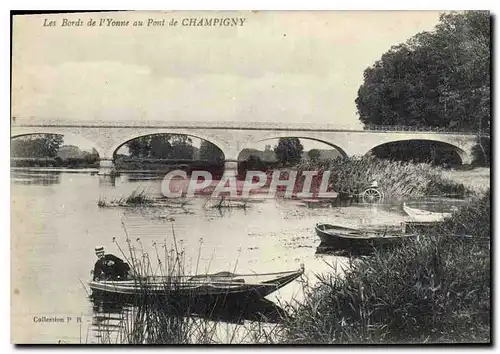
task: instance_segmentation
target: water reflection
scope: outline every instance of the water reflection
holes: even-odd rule
[[[118,176],[111,175],[109,176],[98,176],[99,178],[99,186],[102,187],[115,187],[117,183],[116,183],[118,178],[119,181],[120,177]]]
[[[165,300],[152,299],[148,301],[144,299],[126,298],[99,294],[88,297],[93,307],[92,330],[95,336],[101,343],[120,342],[125,336],[134,333],[143,327],[139,327],[152,320],[159,320],[155,325],[162,324],[174,325],[176,331],[185,326],[191,321],[199,321],[215,323],[225,323],[237,325],[243,325],[248,321],[259,323],[270,323],[277,324],[282,322],[287,315],[285,311],[273,302],[266,299],[233,299],[221,297],[217,297],[203,301],[178,301],[174,302]]]
[[[374,255],[378,252],[393,250],[398,247],[405,247],[403,243],[408,242],[413,238],[407,238],[409,239],[400,242],[394,243],[388,243],[375,246],[373,245],[357,246],[343,247],[341,248],[330,245],[329,244],[321,243],[317,246],[315,253],[317,255],[327,255],[341,257],[357,257]]]
[[[26,171],[11,171],[11,182],[15,184],[28,185],[52,185],[60,183],[60,178],[61,172],[57,171],[58,172],[47,172],[43,173]]]

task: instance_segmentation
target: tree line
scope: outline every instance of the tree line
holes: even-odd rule
[[[400,125],[422,127],[438,127],[471,132],[478,135],[478,145],[473,152],[477,160],[489,163],[490,139],[482,139],[483,136],[489,136],[491,121],[490,97],[491,75],[491,57],[490,53],[491,21],[489,11],[466,11],[441,14],[435,31],[419,33],[404,43],[392,47],[377,61],[364,71],[364,79],[355,101],[360,121],[366,125]]]
[[[11,139],[11,157],[45,158],[55,158],[64,140],[62,135],[52,134],[32,134],[34,135],[29,135],[18,137]]]
[[[133,158],[164,159],[193,160],[193,159],[216,162],[224,159],[224,154],[216,145],[205,140],[202,140],[199,149],[194,146],[192,138],[187,135],[179,134],[156,134],[133,139],[125,144],[129,151],[129,156]]]

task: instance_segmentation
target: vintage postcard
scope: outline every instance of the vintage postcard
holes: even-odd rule
[[[31,14],[12,14],[11,217],[11,342],[21,344],[354,344],[491,343],[490,200],[490,104],[491,19],[489,11],[206,11],[202,12],[126,11]]]

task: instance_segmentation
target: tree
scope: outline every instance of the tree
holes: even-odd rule
[[[483,138],[472,148],[472,160],[473,158],[472,164],[480,166],[490,166],[491,150],[491,143],[489,138]]]
[[[308,154],[309,159],[313,162],[318,162],[321,156],[321,152],[317,149],[313,149],[309,150],[307,154]]]
[[[431,163],[436,165],[440,165],[444,163],[453,165],[461,163],[461,158],[455,150],[455,148],[445,143],[421,140],[408,140],[404,141],[399,141],[382,144],[372,149],[372,154],[380,158],[385,158],[393,160],[408,161],[412,161],[418,163]]]
[[[292,165],[297,163],[300,161],[303,150],[303,146],[298,138],[280,138],[277,146],[275,146],[274,151],[279,162],[283,165]]]
[[[126,143],[131,157],[140,158],[167,159],[193,159],[193,151],[192,140],[189,136],[182,134],[155,134],[153,135],[145,136],[134,139]]]
[[[211,162],[216,162],[224,160],[224,155],[222,151],[214,144],[206,140],[202,140],[201,144],[200,145],[200,153],[199,151],[200,157],[199,155],[200,160],[203,160]]]
[[[438,127],[474,131],[489,131],[490,123],[490,16],[488,11],[467,11],[460,13],[442,14],[435,31],[417,34],[405,43],[393,47],[386,53],[371,67],[365,70],[363,83],[359,89],[356,103],[360,119],[366,125],[404,125],[420,127]]]
[[[63,135],[54,134],[35,134],[18,137],[11,140],[11,156],[14,157],[47,158],[55,158],[64,140]]]
[[[152,135],[150,142],[150,146],[149,157],[157,159],[167,159],[171,156],[173,148],[169,140],[170,136],[165,134]]]
[[[267,144],[265,146],[265,150],[264,150],[262,159],[265,161],[274,161],[276,160],[276,156],[275,152],[271,149],[271,145]]]
[[[126,143],[127,148],[128,146],[129,152],[131,157],[140,158],[145,158],[149,157],[151,149],[151,136],[144,136],[132,140]]]
[[[261,159],[261,158],[255,155],[250,155],[246,161],[245,159],[245,170],[248,171],[265,171],[266,169],[266,165]]]
[[[193,151],[192,140],[189,136],[185,135],[170,135],[170,139],[172,150],[171,158],[176,159],[182,159],[191,160],[193,157]]]

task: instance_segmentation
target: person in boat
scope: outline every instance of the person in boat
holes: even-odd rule
[[[95,264],[93,274],[93,281],[104,280],[127,280],[129,277],[130,268],[129,264],[125,262],[121,259],[111,254],[105,254],[104,246],[99,246],[95,248],[95,252],[98,259]]]

